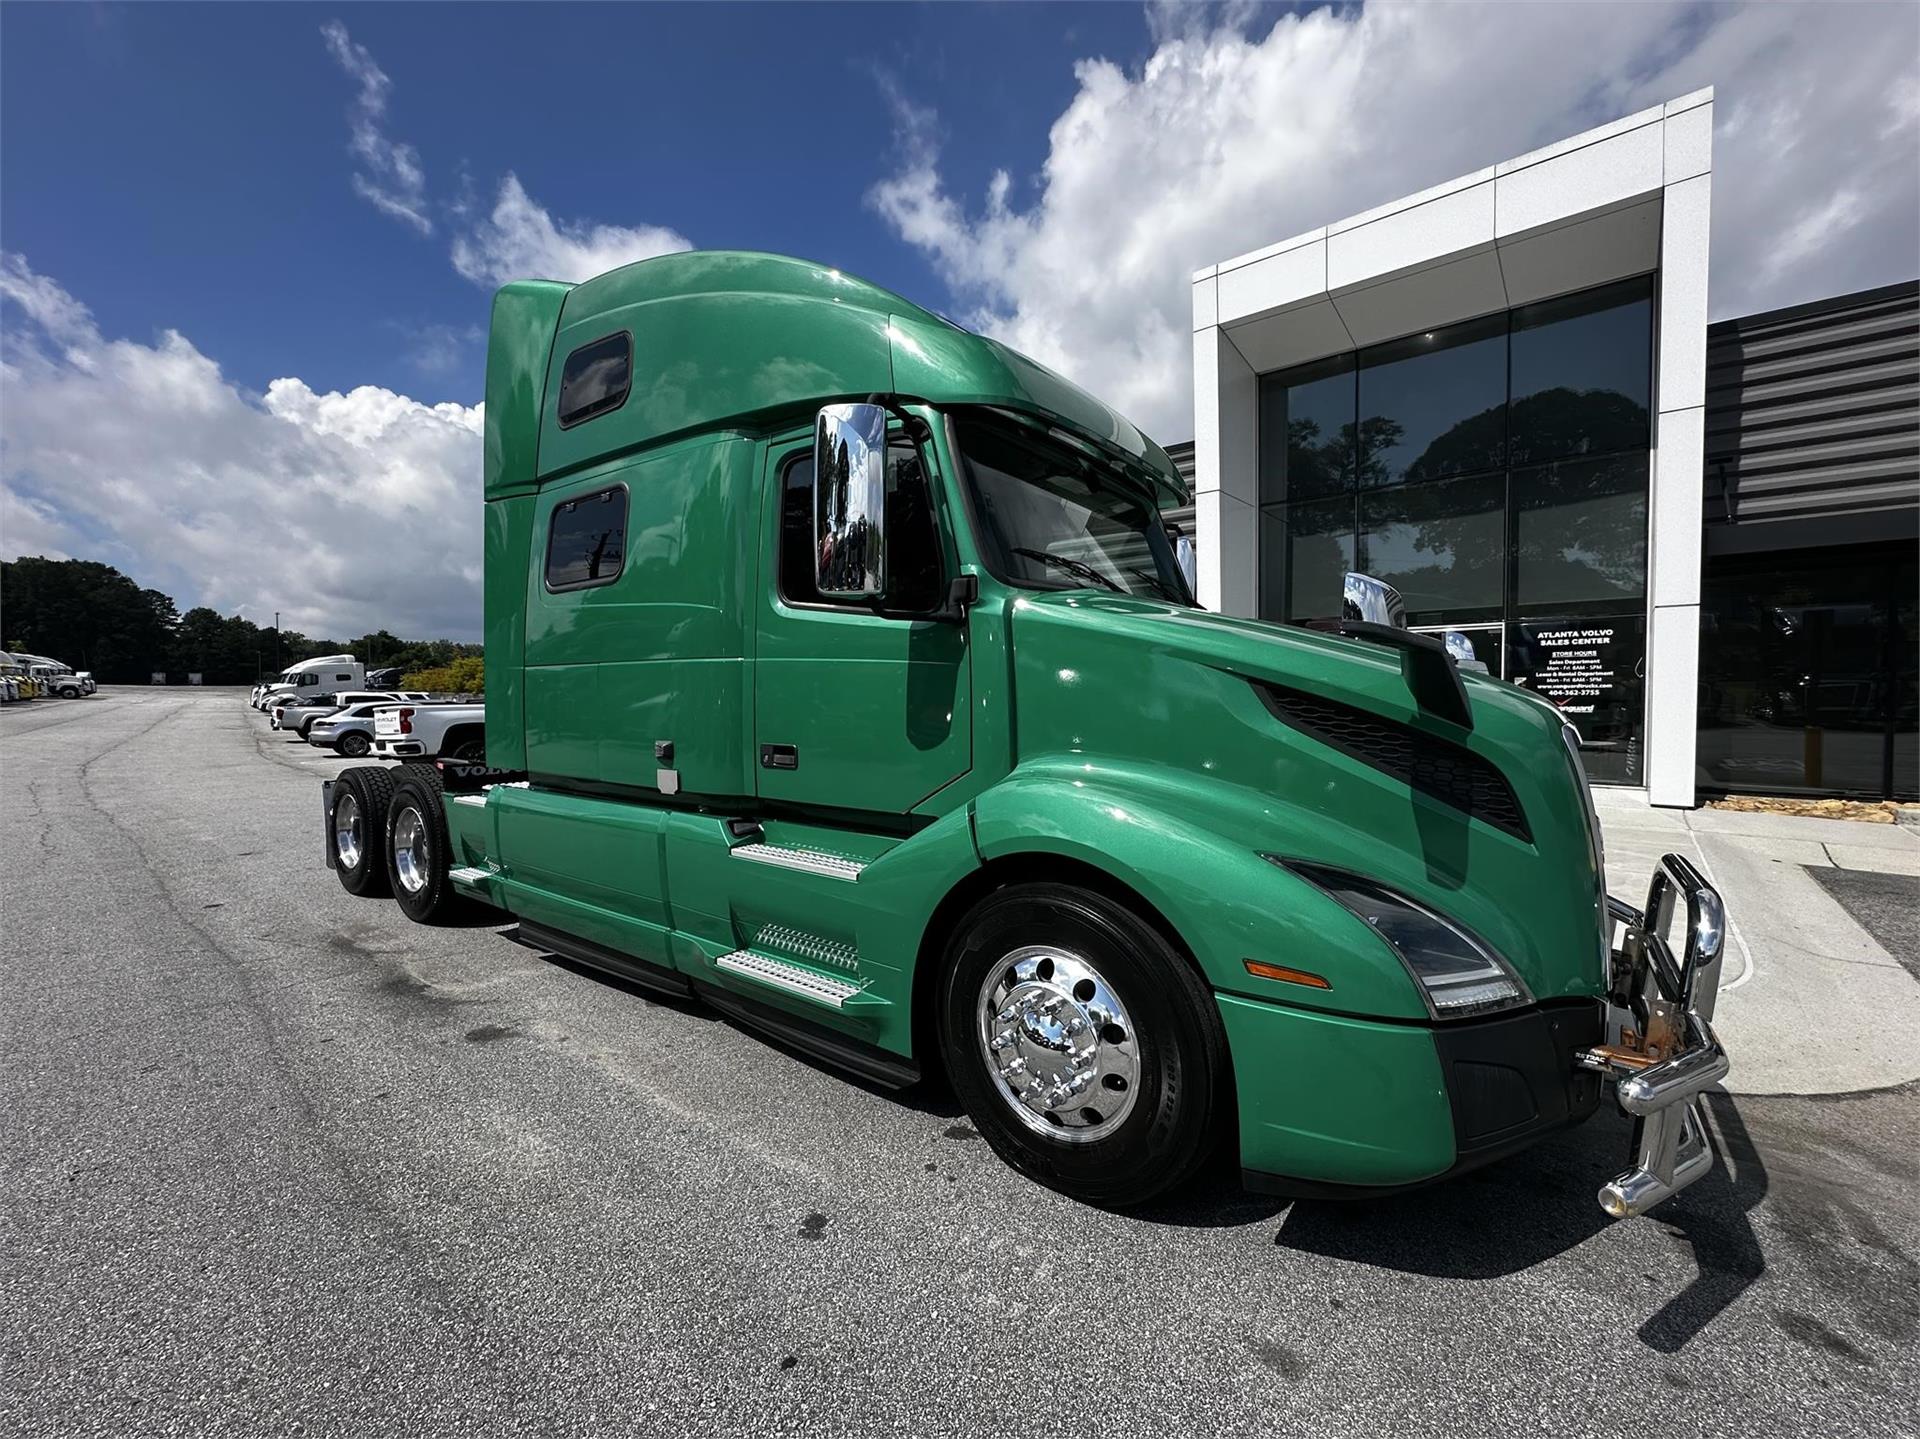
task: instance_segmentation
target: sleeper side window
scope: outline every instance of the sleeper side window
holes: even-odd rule
[[[618,577],[624,565],[628,496],[625,486],[616,486],[561,502],[552,513],[545,571],[546,587],[553,592],[610,583]]]
[[[941,605],[944,568],[926,472],[916,448],[903,436],[890,436],[887,457],[887,592],[882,607],[888,613],[917,614],[929,612]],[[844,604],[822,599],[817,588],[814,558],[813,525],[814,462],[810,449],[790,459],[783,472],[778,590],[787,603],[811,605]]]
[[[563,368],[558,406],[558,423],[565,429],[617,409],[626,401],[631,385],[631,336],[622,332],[592,342],[573,351],[568,357]]]

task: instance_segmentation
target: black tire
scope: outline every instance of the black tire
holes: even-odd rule
[[[456,732],[458,737],[443,751],[443,758],[462,763],[483,763],[485,758],[485,744],[484,733]]]
[[[1041,1183],[1092,1205],[1117,1208],[1138,1205],[1187,1181],[1207,1160],[1221,1130],[1230,1092],[1224,1031],[1211,993],[1190,964],[1155,928],[1122,904],[1092,890],[1051,882],[1013,885],[987,896],[961,921],[948,947],[938,998],[939,1037],[948,1076],[977,1129],[1008,1164]],[[1139,1030],[1131,1108],[1102,1136],[1071,1143],[1022,1118],[1010,1089],[983,1050],[978,1031],[982,990],[997,967],[1027,946],[1049,946],[1079,956],[1097,970]]]
[[[345,757],[355,759],[364,758],[371,750],[371,739],[363,733],[358,731],[350,731],[340,737],[336,745],[337,751]]]
[[[395,788],[387,769],[377,766],[360,766],[343,770],[335,781],[326,828],[326,839],[340,882],[349,893],[363,897],[382,897],[390,892],[386,866],[382,851],[387,811]],[[343,801],[350,796],[358,815],[360,839],[357,862],[349,866],[338,845]]]
[[[387,812],[382,850],[389,886],[403,913],[419,924],[453,923],[472,911],[471,902],[454,891],[448,874],[451,849],[444,807],[444,791],[437,772],[425,765],[404,765]],[[396,840],[405,832],[413,838],[411,874],[403,870],[396,852]],[[409,818],[417,818],[418,829],[407,829]]]

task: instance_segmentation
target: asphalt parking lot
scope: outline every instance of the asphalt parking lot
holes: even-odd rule
[[[1646,1220],[1607,1222],[1592,1194],[1625,1160],[1629,1126],[1612,1115],[1455,1184],[1364,1206],[1285,1202],[1241,1194],[1227,1177],[1148,1214],[1102,1214],[1030,1185],[999,1164],[946,1095],[877,1093],[816,1068],[701,1010],[661,1004],[555,964],[484,929],[417,929],[391,903],[351,899],[320,862],[318,783],[337,763],[268,729],[238,691],[106,690],[89,700],[0,711],[0,868],[7,1000],[0,1009],[0,1149],[5,1152],[0,1321],[0,1431],[12,1434],[1511,1434],[1914,1434],[1920,1396],[1920,1092],[1714,1098],[1722,1168]]]

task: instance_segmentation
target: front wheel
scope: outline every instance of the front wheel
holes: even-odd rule
[[[939,1007],[940,1037],[948,1074],[976,1126],[1004,1161],[1042,1183],[1089,1203],[1112,1207],[1137,1205],[1186,1181],[1205,1162],[1217,1138],[1228,1094],[1225,1035],[1211,993],[1189,963],[1151,924],[1105,895],[1062,883],[1029,883],[998,890],[980,902],[959,925],[948,951]]]

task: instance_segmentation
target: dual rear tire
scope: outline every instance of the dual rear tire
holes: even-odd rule
[[[394,793],[393,778],[384,767],[364,766],[343,770],[334,782],[327,827],[327,841],[339,880],[348,893],[363,897],[381,897],[391,892],[383,850],[386,815]]]
[[[451,845],[445,814],[444,788],[437,771],[426,765],[404,764],[386,816],[384,849],[389,885],[399,908],[417,923],[444,924],[460,917],[470,909],[472,903],[454,891],[449,877]]]
[[[449,875],[451,847],[445,816],[443,787],[437,772],[428,766],[408,764],[392,770],[379,766],[356,766],[343,770],[335,781],[326,834],[337,874],[347,892],[364,898],[391,895],[410,920],[430,924],[448,923],[464,915],[472,903],[454,891]]]

